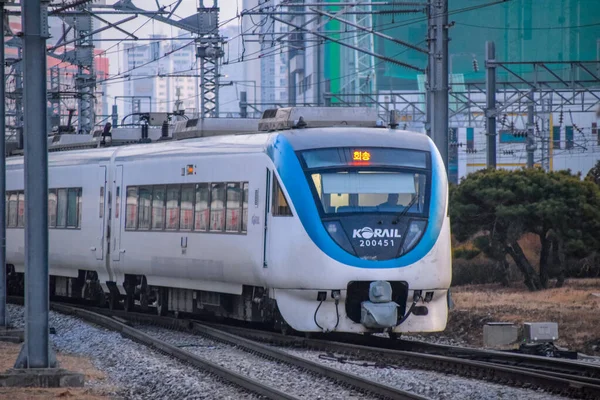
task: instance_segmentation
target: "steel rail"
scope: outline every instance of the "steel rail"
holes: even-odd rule
[[[229,370],[205,359],[160,340],[152,337],[119,321],[97,313],[75,306],[69,306],[62,304],[52,303],[50,308],[63,314],[75,316],[89,322],[120,333],[122,335],[156,350],[217,376],[235,385],[244,389],[272,399],[298,400],[299,398],[286,393],[245,376]]]
[[[386,338],[347,334],[314,335],[320,339],[286,335],[273,332],[221,324],[163,317],[145,313],[136,313],[87,307],[113,321],[109,316],[122,319],[122,325],[127,326],[127,319],[165,326],[172,326],[178,329],[192,331],[240,346],[252,352],[260,353],[267,357],[280,359],[274,355],[275,349],[258,343],[255,341],[354,355],[362,359],[376,359],[378,363],[385,361],[391,364],[401,361],[403,365],[426,368],[452,374],[485,379],[515,386],[536,387],[577,398],[600,399],[600,366],[559,359],[507,352],[435,344],[418,341],[402,340],[390,340]],[[407,399],[423,398],[409,393]]]
[[[356,388],[385,398],[398,399],[426,399],[424,397],[386,385],[375,382],[350,373],[344,372],[340,370],[290,354],[279,349],[267,346],[234,334],[213,328],[205,324],[193,321],[192,330],[215,340],[224,341],[228,343],[275,359],[281,362],[299,367],[301,368]]]
[[[169,328],[175,328],[186,331],[237,347],[244,351],[252,353],[264,358],[273,359],[285,364],[293,366],[330,379],[336,382],[363,392],[368,393],[380,398],[402,400],[426,400],[427,398],[420,395],[401,390],[396,388],[366,379],[354,374],[349,373],[290,354],[282,350],[262,344],[252,340],[210,326],[202,322],[162,317],[154,315],[117,311],[102,310],[101,313],[107,316],[111,315],[126,322],[151,324]]]
[[[339,335],[335,340],[384,349],[415,351],[431,354],[437,354],[472,360],[485,361],[497,364],[541,370],[552,372],[595,378],[600,378],[600,365],[579,362],[571,360],[547,357],[503,351],[429,343],[421,341],[403,340],[392,341],[379,337],[367,337],[356,335]]]
[[[282,335],[278,333],[214,324],[209,325],[240,336],[283,345],[301,346],[311,349],[355,355],[362,360],[366,359],[375,360],[379,363],[386,361],[391,364],[401,361],[403,365],[419,367],[472,377],[483,377],[517,386],[526,386],[531,385],[576,398],[600,399],[600,380],[586,375],[595,376],[598,366],[543,357],[503,352],[445,346],[456,352],[466,353],[471,350],[483,357],[486,352],[490,353],[485,361],[459,357],[451,351],[444,355],[394,349],[392,344],[387,347],[378,342],[378,346],[337,342],[329,340],[313,339]],[[517,359],[522,358],[528,360],[532,366],[510,365],[505,361],[499,364],[500,356]],[[381,338],[382,342],[393,344],[401,343],[405,347],[412,345],[412,341],[394,341]],[[364,342],[371,342],[368,337],[362,337]],[[424,349],[423,342],[417,342]]]
[[[571,360],[502,351],[429,343],[421,341],[405,340],[390,340],[386,338],[374,337],[352,334],[333,334],[326,335],[315,335],[314,339],[321,339],[330,343],[340,342],[339,344],[351,344],[385,350],[395,350],[417,352],[449,356],[458,358],[491,363],[555,373],[556,376],[569,375],[576,379],[581,379],[585,377],[600,379],[600,365],[575,361]],[[249,335],[261,340],[270,340],[270,337],[275,337],[280,340],[296,345],[301,345],[308,339],[292,336],[284,336],[276,333],[236,327],[219,324],[209,324],[214,327],[235,332],[240,335]]]

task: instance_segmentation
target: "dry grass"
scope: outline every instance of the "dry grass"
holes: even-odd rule
[[[106,383],[106,376],[103,372],[96,369],[89,360],[85,358],[58,354],[59,367],[72,371],[85,374],[85,386],[82,388],[4,388],[0,387],[0,399],[20,400],[39,399],[59,399],[104,400],[112,398],[107,394],[112,392],[116,389]],[[0,342],[0,371],[5,371],[12,368],[20,350],[21,345]],[[93,388],[88,387],[91,383],[95,384]]]
[[[472,345],[481,345],[483,325],[490,321],[520,323],[527,322],[557,322],[559,326],[559,339],[556,344],[593,355],[592,346],[596,345],[600,348],[600,332],[597,327],[600,326],[600,279],[579,279],[577,280],[568,280],[563,288],[553,289],[529,293],[522,284],[507,289],[499,285],[473,285],[454,287],[452,290],[455,307],[451,312],[445,335],[464,340]],[[598,350],[595,355],[600,355]]]

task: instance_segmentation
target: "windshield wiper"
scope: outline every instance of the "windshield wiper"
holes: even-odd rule
[[[398,214],[396,219],[393,223],[395,224],[399,222],[400,220],[400,218],[404,217],[409,211],[410,209],[415,203],[418,199],[418,195],[415,195],[415,196],[403,210]]]

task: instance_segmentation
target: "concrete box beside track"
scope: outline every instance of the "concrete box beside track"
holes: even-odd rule
[[[550,341],[554,341],[558,339],[558,324],[554,322],[539,322],[535,323],[524,323],[524,337],[526,341],[531,342]]]
[[[484,347],[493,348],[501,347],[513,344],[518,341],[518,327],[511,323],[497,322],[492,322],[483,326],[483,337]]]

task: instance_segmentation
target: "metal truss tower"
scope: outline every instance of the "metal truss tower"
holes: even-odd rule
[[[349,26],[360,26],[363,32],[357,35],[353,32],[346,34],[347,39],[342,39],[344,43],[351,45],[342,47],[342,60],[353,60],[349,64],[343,63],[341,76],[345,77],[341,89],[341,93],[354,93],[359,95],[351,101],[361,104],[365,99],[363,94],[371,93],[375,91],[376,86],[375,81],[375,62],[373,54],[370,52],[374,49],[373,26],[372,6],[368,3],[363,4],[352,8],[360,13],[348,15],[347,20]]]
[[[201,90],[201,107],[200,114],[201,118],[218,116],[218,92],[219,62],[224,53],[222,49],[223,39],[219,33],[219,14],[218,1],[214,0],[213,5],[209,7],[204,5],[204,0],[199,0],[198,13],[177,21],[170,18],[183,0],[178,0],[167,17],[160,15],[162,11],[155,13],[152,18],[157,21],[162,22],[187,31],[198,36],[196,40],[197,56],[200,60]],[[146,11],[135,6],[131,0],[121,0],[113,5],[114,10],[125,11],[135,14]]]
[[[76,8],[80,13],[73,15],[61,16],[62,20],[74,31],[75,39],[75,46],[73,50],[66,51],[62,56],[63,59],[77,66],[77,74],[75,77],[75,88],[78,105],[78,133],[83,134],[88,134],[92,132],[95,121],[94,108],[96,80],[94,68],[94,59],[93,28],[92,14],[87,3]]]
[[[219,60],[224,54],[222,49],[223,39],[219,33],[219,10],[217,0],[214,0],[213,7],[204,7],[204,0],[200,0],[198,11],[199,12],[200,28],[199,36],[196,40],[197,50],[197,56],[200,61],[201,93],[200,101],[200,118],[215,117],[219,117]]]
[[[59,128],[61,121],[61,110],[60,87],[60,69],[58,66],[54,66],[49,69],[50,73],[50,89],[48,93],[48,101],[50,104],[50,109],[48,115],[48,129]]]
[[[10,67],[9,73],[7,75],[6,89],[5,93],[6,99],[6,103],[5,113],[9,118],[9,122],[6,126],[7,132],[6,140],[12,140],[22,143],[23,112],[22,103],[23,90],[22,67],[22,42],[20,37],[14,37],[5,43],[8,46],[17,48],[17,57],[5,59],[6,65]],[[17,136],[11,138],[7,131],[11,131]],[[14,35],[9,31],[7,35]]]
[[[97,83],[95,67],[94,36],[107,29],[115,29],[126,35],[122,40],[138,40],[134,33],[128,32],[119,25],[142,16],[176,27],[198,36],[199,57],[202,65],[202,73],[206,80],[201,87],[204,108],[203,115],[216,116],[218,112],[218,88],[216,84],[219,72],[218,64],[223,52],[221,48],[223,41],[218,32],[218,8],[216,3],[211,7],[206,7],[201,3],[197,13],[178,20],[174,19],[175,12],[184,0],[177,0],[169,11],[157,1],[157,9],[152,11],[136,7],[131,0],[120,0],[112,5],[97,5],[91,0],[72,0],[68,2],[49,4],[48,15],[62,19],[66,27],[56,43],[48,49],[48,55],[76,66],[77,72],[74,76],[74,91],[65,92],[61,89],[66,83],[59,67],[51,68],[49,72],[50,84],[48,99],[50,103],[47,125],[50,130],[61,125],[63,114],[62,100],[66,97],[77,98],[78,133],[88,134],[93,131],[95,124],[95,91]],[[22,94],[22,76],[21,38],[14,36],[6,24],[7,36],[13,36],[5,45],[18,48],[19,54],[17,58],[8,58],[6,63],[11,69],[7,77],[6,90],[7,109],[6,114],[9,118],[8,130],[19,134],[23,125]],[[120,15],[124,18],[116,22],[110,22],[102,18],[102,14]],[[19,6],[19,11],[9,11],[5,15],[20,15],[20,4],[6,4],[12,7]],[[97,20],[106,26],[94,29],[94,20]],[[10,141],[13,135],[6,135]]]

